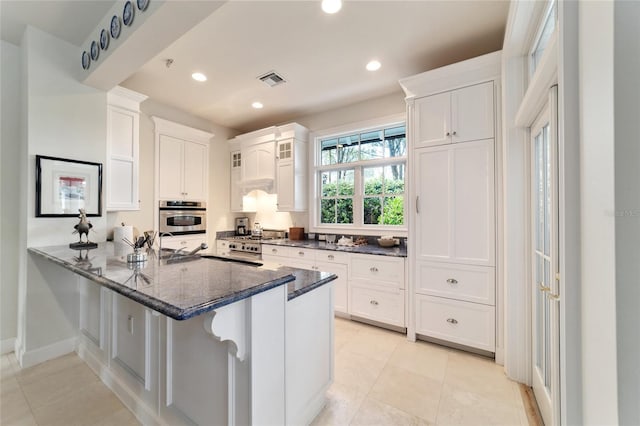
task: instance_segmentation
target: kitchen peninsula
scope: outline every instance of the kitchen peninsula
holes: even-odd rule
[[[254,264],[207,256],[177,256],[165,259],[152,258],[142,263],[127,263],[126,253],[120,253],[113,243],[100,243],[96,250],[76,251],[63,246],[28,249],[35,262],[52,262],[74,273],[77,278],[78,312],[69,314],[71,322],[78,326],[76,351],[135,414],[144,423],[189,424],[308,424],[322,408],[333,373],[333,274],[266,264]],[[40,332],[47,332],[46,322]]]

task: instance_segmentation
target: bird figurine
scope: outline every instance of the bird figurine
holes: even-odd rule
[[[89,232],[93,226],[87,219],[85,209],[79,209],[80,214],[79,216],[80,222],[74,226],[75,230],[72,234],[79,233],[79,244],[90,244],[89,237]],[[82,234],[86,234],[86,243],[83,243],[82,238]]]

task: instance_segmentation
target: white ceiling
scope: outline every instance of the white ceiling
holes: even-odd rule
[[[322,13],[319,1],[259,1],[232,1],[225,4],[124,81],[121,85],[145,94],[157,101],[173,106],[221,125],[244,132],[293,120],[298,117],[340,107],[400,91],[398,79],[500,49],[507,19],[508,1],[451,1],[346,1],[341,11],[333,16]],[[18,18],[13,21],[29,23],[76,45],[81,44],[115,1],[12,1],[2,0],[2,39],[13,41],[5,33],[6,11]],[[274,69],[287,79],[287,84],[271,88],[255,78]],[[377,72],[365,71],[366,62],[375,58],[383,64]],[[208,75],[208,81],[199,84],[189,77],[196,70]],[[261,110],[253,110],[250,105],[258,99],[266,106]],[[168,58],[175,60],[169,69],[165,64]],[[68,25],[72,15],[74,25]]]

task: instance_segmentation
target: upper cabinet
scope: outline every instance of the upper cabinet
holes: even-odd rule
[[[306,193],[307,147],[308,129],[295,123],[272,127],[237,136],[230,141],[230,152],[231,168],[230,174],[231,186],[230,197],[231,211],[236,212],[248,212],[255,211],[255,201],[245,195],[255,189],[277,194],[277,210],[282,212],[289,211],[305,211],[307,206]]]
[[[492,80],[483,83],[420,98],[415,100],[415,130],[414,148],[463,142],[494,138],[494,84]]]
[[[109,92],[107,96],[107,164],[105,172],[107,193],[106,200],[107,211],[134,210],[139,210],[139,125],[140,103],[145,100],[146,96],[118,86]]]
[[[303,127],[294,123],[289,125],[280,127],[280,137],[277,143],[276,167],[277,207],[277,211],[305,211],[307,208],[307,162],[308,131]]]
[[[208,143],[213,134],[158,118],[153,117],[156,129],[156,164],[157,200],[182,200],[207,201],[208,195],[208,178],[209,148]]]

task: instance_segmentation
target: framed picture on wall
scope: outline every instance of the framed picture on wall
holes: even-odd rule
[[[102,164],[54,157],[36,155],[36,217],[77,217],[80,209],[84,209],[87,216],[98,217],[102,215]]]

